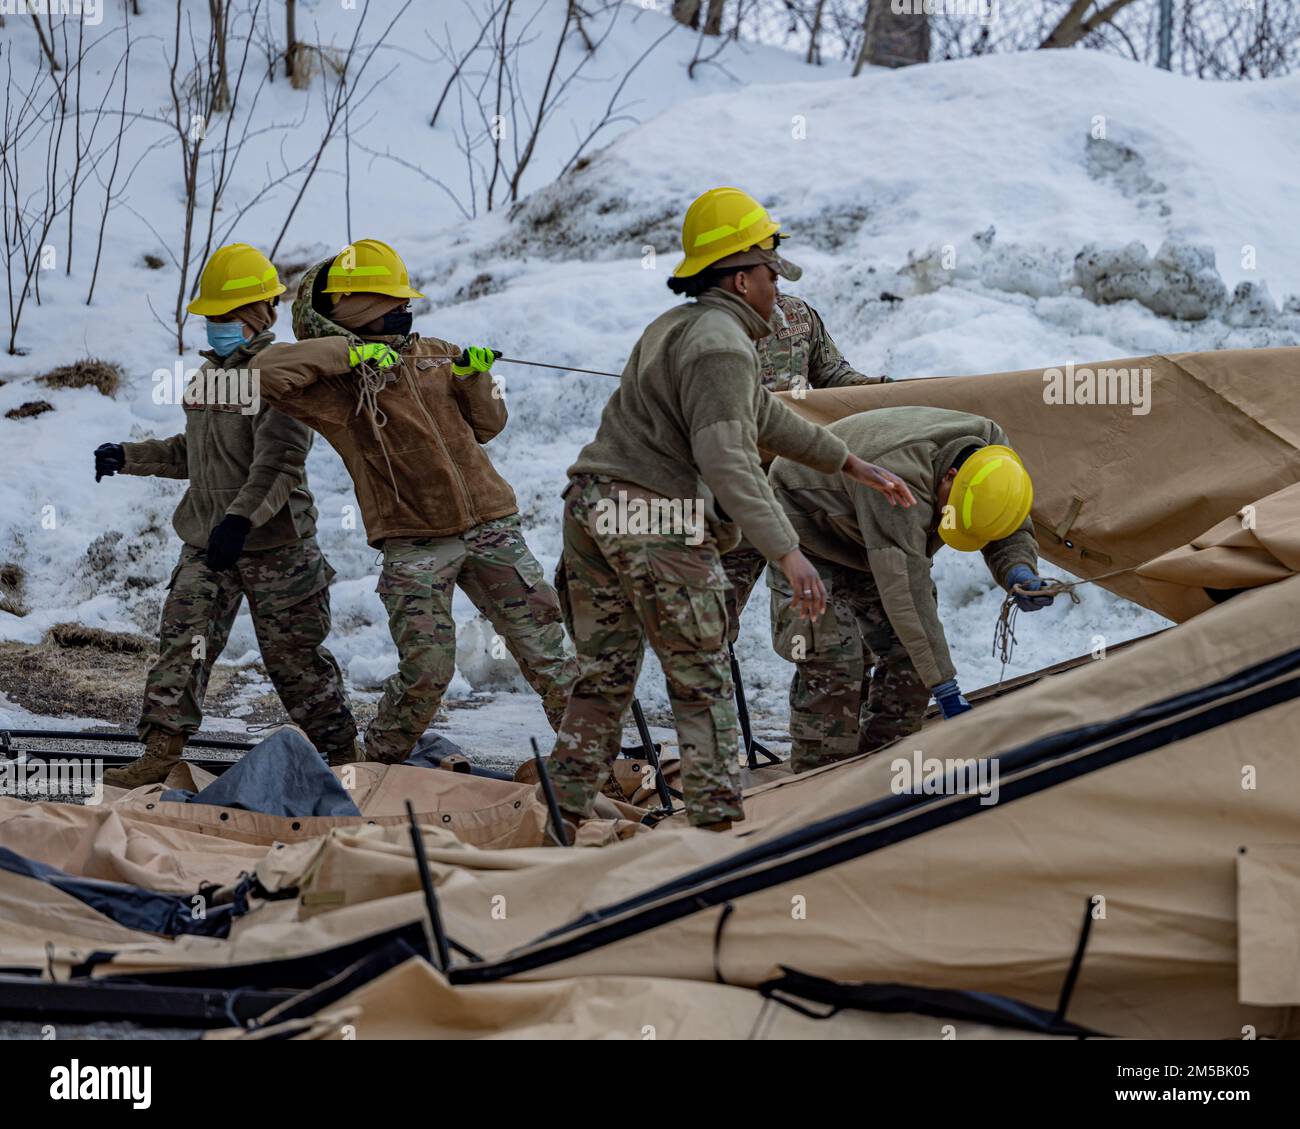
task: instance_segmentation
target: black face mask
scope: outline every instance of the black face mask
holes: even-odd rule
[[[397,308],[388,312],[383,316],[380,334],[387,336],[403,336],[410,333],[413,320],[413,313],[407,308]]]

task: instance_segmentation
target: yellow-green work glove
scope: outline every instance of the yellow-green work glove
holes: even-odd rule
[[[477,373],[489,372],[494,361],[500,354],[487,347],[470,347],[463,350],[459,356],[452,362],[452,373],[458,377],[467,377]]]
[[[372,363],[381,369],[388,369],[400,363],[400,355],[387,345],[378,342],[349,347],[349,366],[355,367],[363,363]]]

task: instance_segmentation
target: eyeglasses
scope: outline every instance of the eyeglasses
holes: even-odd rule
[[[754,245],[755,248],[766,251],[775,251],[779,246],[782,239],[782,234],[778,232],[759,243]]]

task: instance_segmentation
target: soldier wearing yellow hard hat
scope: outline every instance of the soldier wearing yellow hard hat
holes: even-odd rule
[[[631,701],[645,643],[655,650],[666,678],[682,759],[686,814],[692,825],[721,830],[743,817],[738,778],[737,725],[726,645],[725,578],[719,552],[737,543],[737,526],[794,586],[796,607],[816,617],[826,604],[822,582],[799,548],[795,530],[776,502],[760,463],[758,445],[827,474],[845,474],[904,507],[914,501],[902,480],[855,457],[839,438],[797,416],[760,384],[756,343],[769,333],[778,275],[797,276],[797,269],[777,253],[779,226],[757,200],[737,188],[719,188],[703,194],[687,211],[682,229],[683,258],[667,283],[674,292],[693,299],[662,314],[642,334],[602,415],[598,431],[569,470],[559,585],[579,662],[549,770],[560,806],[574,822],[588,816],[621,744],[621,719]]]
[[[376,716],[364,735],[368,760],[393,763],[405,760],[437,712],[455,671],[456,627],[451,605],[458,587],[488,620],[537,694],[552,725],[559,722],[574,664],[566,642],[557,596],[525,541],[517,499],[484,447],[508,422],[507,402],[492,375],[493,349],[460,345],[414,332],[410,299],[421,298],[398,251],[378,239],[359,239],[305,273],[292,309],[297,343],[274,346],[260,357],[261,391],[283,411],[320,432],[339,454],[351,475],[368,542],[384,555],[377,589],[399,657],[398,671],[386,681]]]
[[[775,649],[797,667],[790,693],[793,770],[800,771],[874,749],[917,730],[932,694],[947,719],[971,708],[960,691],[940,619],[931,570],[933,554],[946,544],[963,552],[980,551],[996,583],[1035,593],[1046,583],[1037,576],[1037,547],[1029,517],[1033,496],[1031,477],[998,424],[981,416],[934,407],[910,406],[878,409],[843,418],[826,428],[862,458],[883,461],[910,486],[919,503],[907,510],[889,508],[855,483],[777,458],[768,475],[775,493],[832,596],[829,614],[810,632],[787,612],[782,597],[789,591],[783,577],[769,568],[769,584],[773,589],[772,630]],[[1050,605],[1052,596],[1016,594],[1017,605],[1030,612]]]
[[[803,270],[782,256],[779,249],[785,237],[766,210],[740,189],[725,187],[711,190],[696,201],[687,215],[684,242],[688,253],[675,272],[684,279],[694,277],[696,281],[678,283],[684,293],[701,285],[698,270],[719,270],[734,265],[769,263],[780,278],[796,283],[802,276]],[[776,294],[771,319],[773,331],[756,341],[759,364],[758,379],[771,392],[860,386],[888,381],[884,375],[870,376],[858,372],[843,356],[816,309],[803,298],[784,292]],[[729,584],[727,592],[728,638],[733,645],[738,639],[740,620],[752,591],[767,565],[765,557],[745,540],[723,555],[722,562]]]
[[[273,264],[255,247],[238,242],[215,250],[204,268],[189,312],[203,316],[209,348],[184,394],[185,431],[167,438],[101,446],[95,453],[97,479],[118,473],[188,480],[188,486],[172,521],[183,544],[162,611],[159,656],[147,676],[139,730],[146,752],[135,763],[105,773],[106,784],[130,788],[163,781],[179,760],[187,739],[199,728],[208,679],[246,596],[265,666],[288,713],[332,764],[356,758],[355,729],[337,662],[323,644],[330,629],[329,582],[333,573],[315,539],[316,508],[306,480],[305,461],[312,441],[311,430],[260,400],[257,377],[258,358],[272,343],[278,297],[285,289]]]

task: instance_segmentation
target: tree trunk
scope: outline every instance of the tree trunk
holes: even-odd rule
[[[1133,0],[1112,0],[1090,17],[1085,18],[1093,0],[1075,0],[1057,25],[1040,46],[1046,49],[1071,47],[1104,23],[1108,22]]]
[[[709,0],[708,8],[704,26],[704,35],[717,36],[721,35],[726,5],[726,0]]]
[[[930,47],[930,28],[928,16],[921,12],[914,14],[897,14],[893,12],[889,0],[868,0],[863,26],[863,37],[853,74],[858,75],[864,65],[899,67],[929,61]]]
[[[285,74],[292,84],[295,77],[297,61],[296,57],[298,46],[296,36],[296,0],[286,0],[286,39],[285,62]]]
[[[806,63],[820,65],[821,61],[819,37],[821,33],[825,0],[817,0],[806,59]]]
[[[223,4],[223,0],[209,0],[209,7],[212,31],[216,50],[216,82],[212,105],[213,112],[222,112],[230,108],[230,96],[227,78],[226,47],[228,11]]]
[[[671,12],[673,18],[678,22],[693,29],[698,28],[699,24],[700,9],[702,5],[702,0],[673,0]]]

